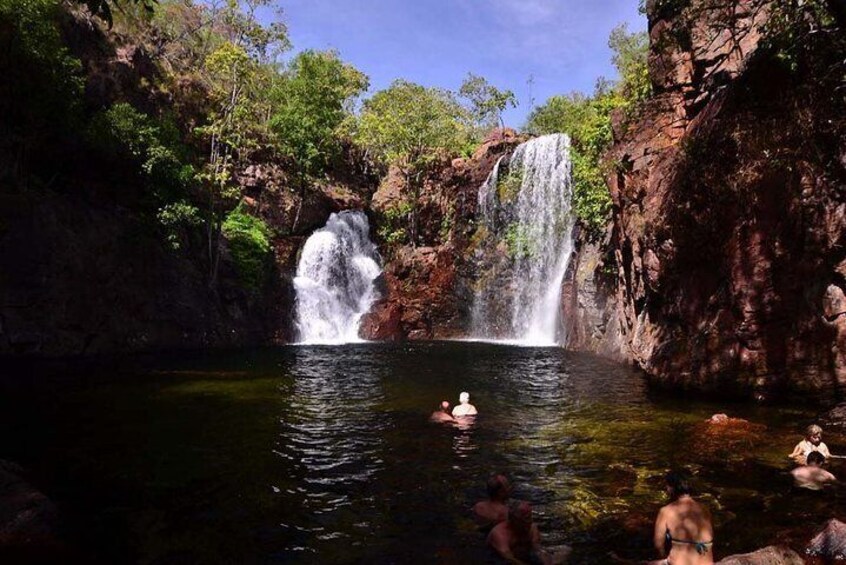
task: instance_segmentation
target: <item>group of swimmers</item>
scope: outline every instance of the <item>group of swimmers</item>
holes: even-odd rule
[[[446,400],[441,401],[437,409],[431,414],[430,420],[437,422],[454,422],[460,418],[475,417],[478,413],[476,407],[469,402],[470,396],[468,392],[461,392],[459,396],[459,404],[454,407],[450,413],[450,403]]]
[[[819,490],[827,485],[836,482],[836,476],[821,467],[828,458],[840,458],[831,454],[826,444],[821,441],[822,435],[822,428],[817,425],[810,425],[806,430],[806,437],[796,445],[792,453],[788,456],[800,465],[791,471],[795,481],[796,486],[813,490]]]
[[[566,546],[554,552],[544,550],[540,544],[540,533],[532,518],[532,505],[524,501],[510,501],[512,487],[504,474],[494,474],[487,481],[487,499],[476,503],[472,510],[475,521],[487,534],[487,545],[508,563],[540,563],[545,565],[565,563],[572,550]],[[654,526],[653,544],[661,559],[645,563],[649,565],[713,565],[713,526],[709,510],[693,498],[689,474],[682,471],[670,471],[665,478],[665,490],[670,502],[659,510]],[[800,466],[791,471],[797,486],[817,490],[836,481],[834,475],[820,467],[827,458],[836,458],[822,441],[822,427],[812,424],[806,430],[805,438],[798,443],[789,457]],[[450,414],[448,401],[443,401],[431,417],[432,421],[445,422],[476,415],[478,410],[469,402],[469,393],[461,392],[458,404]],[[615,557],[618,562],[635,563]]]

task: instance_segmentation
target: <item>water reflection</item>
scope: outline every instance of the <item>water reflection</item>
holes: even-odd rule
[[[312,533],[316,539],[326,542],[367,534],[377,525],[372,522],[378,515],[373,497],[368,495],[368,486],[384,468],[383,439],[390,420],[380,416],[380,407],[385,400],[378,371],[369,371],[358,362],[354,371],[348,356],[334,348],[322,347],[303,347],[296,349],[290,380],[286,379],[280,387],[280,394],[289,400],[279,419],[281,429],[275,453],[286,462],[287,482],[291,485],[283,494],[288,503],[299,504],[300,510],[294,514],[300,524],[287,524],[293,529]],[[299,546],[293,545],[287,549],[296,550]]]
[[[619,365],[557,349],[533,349],[462,343],[416,343],[412,344],[280,348],[253,355],[239,353],[156,365],[133,381],[110,372],[89,381],[26,379],[0,390],[0,457],[15,460],[44,477],[42,486],[74,518],[73,540],[104,562],[385,563],[480,562],[486,559],[484,539],[468,516],[469,508],[484,496],[487,475],[502,471],[511,477],[515,498],[532,502],[545,545],[574,544],[575,563],[601,563],[610,548],[631,558],[649,557],[652,519],[661,502],[660,479],[669,465],[685,465],[698,472],[698,484],[719,525],[720,555],[749,551],[778,539],[796,540],[843,510],[842,494],[797,502],[785,456],[812,415],[793,408],[716,406],[698,400],[649,398],[641,376]],[[480,413],[471,424],[443,425],[429,422],[432,407],[444,397],[453,401],[466,389]],[[719,410],[767,427],[760,435],[709,438],[701,429],[705,419]],[[832,431],[826,441],[834,453],[846,451],[846,436]],[[836,476],[846,475],[840,461],[831,465]]]
[[[478,450],[479,446],[474,440],[473,435],[474,427],[476,420],[475,416],[458,417],[452,425],[454,427],[453,444],[453,450],[457,458],[457,460],[453,467],[455,469],[461,469],[461,462],[472,456],[474,452]]]

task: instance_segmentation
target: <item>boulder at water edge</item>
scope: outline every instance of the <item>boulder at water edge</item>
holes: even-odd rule
[[[806,551],[809,555],[822,558],[826,560],[846,559],[846,524],[836,519],[831,519],[826,524],[822,531],[813,538],[806,549]]]
[[[724,559],[719,561],[717,565],[803,565],[804,561],[801,556],[791,549],[784,546],[769,546],[754,552],[729,556]]]
[[[56,508],[47,497],[21,478],[23,470],[16,464],[0,460],[0,562],[47,562],[50,555],[58,547],[54,534],[56,518]]]

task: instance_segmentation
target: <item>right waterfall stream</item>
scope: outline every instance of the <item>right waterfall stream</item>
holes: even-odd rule
[[[527,345],[552,345],[563,343],[565,339],[560,318],[560,301],[561,287],[573,247],[573,227],[570,140],[566,134],[551,134],[530,140],[518,146],[510,158],[501,158],[479,190],[479,224],[474,238],[476,273],[471,335],[472,339],[504,341]]]

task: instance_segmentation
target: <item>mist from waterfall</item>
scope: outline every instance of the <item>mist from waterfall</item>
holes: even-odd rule
[[[554,345],[565,341],[560,316],[561,287],[573,247],[572,233],[575,219],[571,209],[572,197],[570,150],[570,138],[563,134],[554,134],[536,138],[519,145],[510,158],[500,159],[479,191],[479,216],[482,223],[477,232],[480,245],[476,252],[477,277],[472,317],[472,338],[477,339],[513,342],[528,345]]]
[[[344,211],[330,216],[326,226],[313,233],[304,245],[298,265],[294,284],[296,292],[296,322],[300,343],[307,344],[336,344],[361,341],[358,334],[361,319],[380,296],[374,283],[381,272],[381,259],[376,246],[369,238],[369,225],[366,215],[360,211]]]

